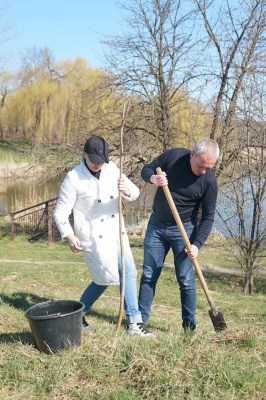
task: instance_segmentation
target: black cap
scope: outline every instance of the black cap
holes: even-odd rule
[[[98,136],[93,136],[87,140],[84,146],[84,152],[88,153],[89,158],[92,163],[109,163],[108,150],[108,144],[102,137]]]

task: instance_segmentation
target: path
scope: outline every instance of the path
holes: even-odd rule
[[[21,260],[0,259],[0,263],[13,263],[24,264],[22,263],[41,265],[49,264],[66,265],[84,265],[84,262],[62,261],[42,261],[22,260]],[[201,265],[201,270],[204,272],[235,275],[242,275],[243,271],[240,269],[229,269],[211,266],[209,265]],[[266,274],[266,268],[261,268],[257,271],[256,275],[265,276]],[[165,267],[169,268],[173,268],[173,264],[167,263],[165,263]],[[141,266],[143,264],[137,263],[136,264],[137,266]]]

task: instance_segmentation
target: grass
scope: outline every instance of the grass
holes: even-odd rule
[[[266,311],[265,307],[266,293],[265,277],[256,278],[257,293],[252,296],[246,296],[241,291],[241,277],[229,274],[204,274],[215,303],[222,312],[229,329],[218,334],[214,331],[208,312],[208,304],[198,281],[197,330],[193,336],[184,335],[181,324],[179,293],[169,255],[167,261],[169,267],[164,269],[158,284],[149,325],[156,338],[129,337],[126,333],[126,322],[124,318],[120,330],[116,328],[120,300],[118,287],[110,287],[95,305],[88,320],[97,329],[93,332],[82,332],[82,342],[80,347],[63,350],[50,356],[34,348],[33,338],[25,312],[30,306],[49,299],[67,299],[78,300],[89,280],[88,272],[81,255],[72,254],[65,243],[48,244],[44,241],[30,243],[24,236],[17,236],[12,243],[7,232],[2,231],[0,253],[1,265],[0,280],[1,284],[0,337],[0,400],[49,399],[70,400],[82,399],[105,400],[134,400],[138,399],[161,400],[167,399],[180,400],[265,400],[266,386]],[[201,257],[211,258],[211,263],[220,262],[227,256],[225,243],[220,247],[216,244],[211,257],[211,244],[206,255],[201,251]],[[141,264],[142,250],[142,239],[131,238],[131,242],[135,259]],[[229,256],[226,262],[228,269],[232,261]],[[142,269],[138,264],[138,280]],[[20,262],[10,262],[6,260],[20,260]]]
[[[4,141],[0,141],[0,163],[18,163],[24,160],[25,158],[25,156],[24,156],[13,149],[6,143]]]

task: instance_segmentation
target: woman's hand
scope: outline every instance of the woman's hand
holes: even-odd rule
[[[83,250],[79,240],[74,234],[70,234],[64,238],[68,241],[71,250],[74,254],[75,253],[79,252]]]
[[[119,178],[118,181],[118,191],[122,192],[125,196],[130,197],[130,192],[126,185],[126,183],[123,178]]]

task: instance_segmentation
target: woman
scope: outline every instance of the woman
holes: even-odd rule
[[[103,293],[109,285],[118,285],[122,277],[122,269],[119,233],[119,192],[121,192],[124,200],[133,201],[139,196],[139,188],[124,175],[120,179],[120,170],[114,163],[109,161],[107,142],[101,136],[93,136],[86,141],[82,158],[80,164],[67,174],[62,184],[59,197],[54,212],[55,221],[63,240],[67,240],[73,253],[83,251],[83,257],[92,277],[92,281],[85,290],[80,300],[85,305],[84,314],[88,313],[95,302]],[[123,221],[123,242],[125,257],[125,292],[124,305],[128,323],[127,333],[143,336],[153,336],[144,325],[138,307],[136,278],[137,274],[135,265]],[[82,324],[85,329],[89,330],[93,329],[83,317]],[[74,220],[74,229],[70,226],[69,217],[73,210]]]

